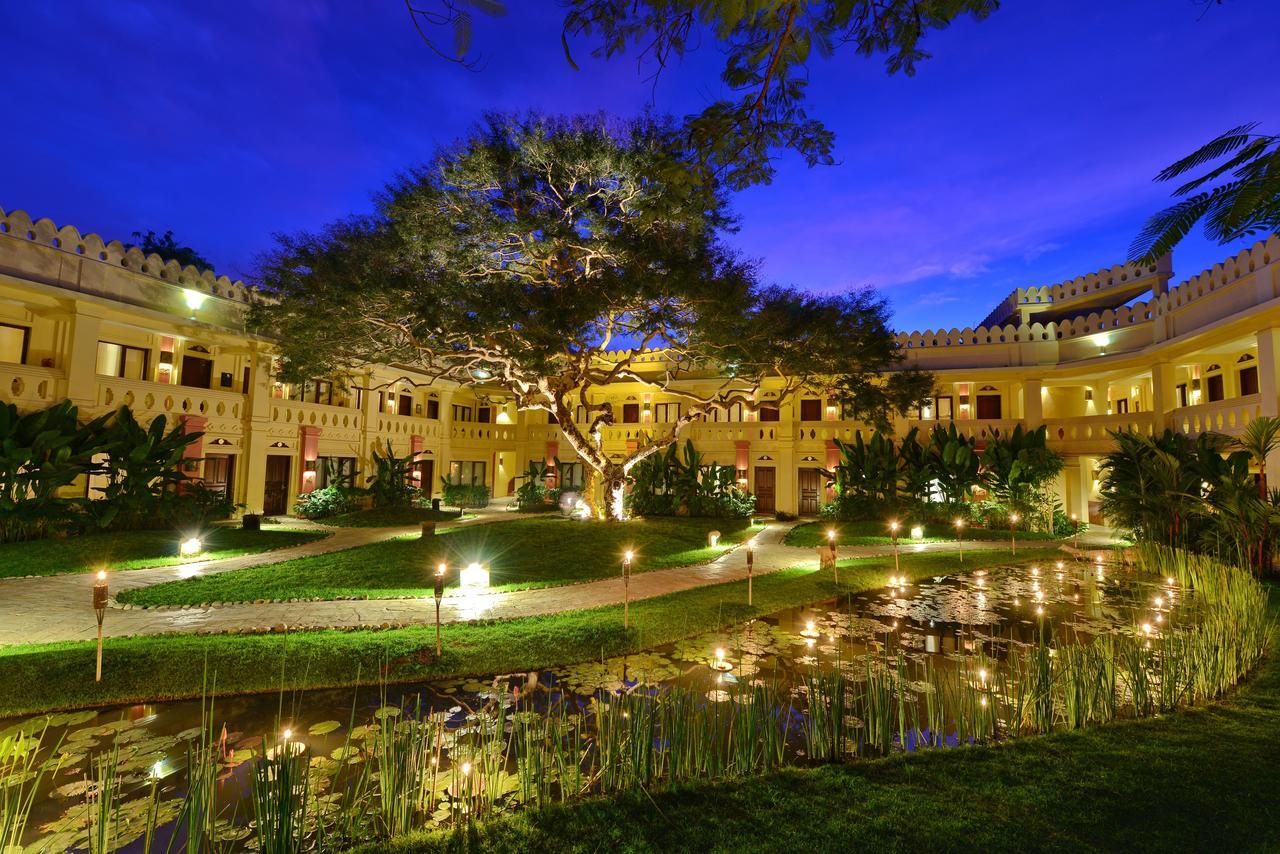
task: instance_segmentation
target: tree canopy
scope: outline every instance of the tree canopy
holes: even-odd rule
[[[194,249],[178,242],[175,238],[172,230],[168,230],[162,235],[151,229],[144,233],[139,231],[133,232],[133,237],[138,241],[137,246],[143,253],[156,254],[167,261],[172,260],[184,266],[190,265],[205,270],[213,270],[213,264]]]
[[[805,387],[823,391],[843,403],[849,416],[879,424],[931,393],[931,376],[902,367],[883,300],[865,290],[824,297],[761,282],[754,264],[731,253],[719,238],[733,223],[721,186],[702,177],[677,127],[666,121],[490,115],[467,137],[396,180],[378,196],[374,214],[335,223],[321,233],[284,236],[260,266],[260,286],[276,299],[255,307],[253,323],[281,338],[286,379],[341,375],[368,363],[400,364],[433,377],[504,390],[521,409],[551,412],[584,463],[605,480],[615,512],[621,512],[621,487],[634,463],[672,443],[689,422],[736,403],[754,411],[762,384],[771,379],[772,406]],[[601,431],[616,420],[611,406],[590,393],[614,381],[632,381],[679,396],[684,401],[681,416],[619,463],[602,452]],[[680,382],[700,372],[721,376],[712,389]],[[639,360],[645,350],[663,350],[662,364]]]
[[[596,57],[612,58],[633,50],[656,78],[664,69],[704,44],[719,44],[726,56],[720,78],[733,95],[712,101],[699,113],[686,118],[685,128],[691,147],[700,153],[701,168],[715,171],[734,189],[772,180],[771,153],[792,148],[811,165],[834,163],[834,135],[820,120],[810,117],[804,109],[810,62],[815,55],[828,60],[844,47],[864,57],[883,55],[887,72],[913,75],[918,64],[931,56],[921,45],[930,31],[943,29],[962,16],[983,20],[998,8],[998,0],[566,0],[562,39],[565,56],[574,68],[574,43],[580,39]],[[435,0],[429,3],[405,1],[416,32],[436,54],[473,67],[471,28],[473,12],[502,16],[507,6],[500,0]],[[442,32],[447,32],[452,47],[440,47]]]

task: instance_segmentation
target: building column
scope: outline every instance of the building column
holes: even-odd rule
[[[1022,382],[1023,400],[1023,420],[1025,429],[1036,429],[1044,423],[1042,398],[1043,386],[1042,379],[1027,379]]]
[[[1152,407],[1154,415],[1154,431],[1158,434],[1164,431],[1169,424],[1171,411],[1177,407],[1177,401],[1174,366],[1168,363],[1162,362],[1153,365],[1151,372]]]
[[[247,513],[263,513],[267,454],[271,421],[271,355],[255,350],[248,355],[247,360],[250,370],[250,382],[246,397],[242,434],[243,438],[240,465],[240,485],[237,490],[241,496]]]
[[[67,398],[81,410],[96,406],[98,395],[96,368],[98,344],[100,338],[101,318],[94,315],[82,313],[84,306],[77,305],[75,314],[69,318],[66,348],[66,362],[64,366],[67,379]]]
[[[750,450],[751,444],[749,440],[735,440],[735,480],[740,489],[749,490],[751,485],[750,480],[751,475],[750,468]]]
[[[1257,348],[1258,381],[1260,401],[1259,407],[1261,416],[1277,417],[1280,413],[1280,366],[1280,330],[1269,328],[1259,331],[1256,336]],[[1269,488],[1280,482],[1271,472],[1280,472],[1280,450],[1268,456],[1267,464]]]
[[[1092,492],[1092,458],[1081,456],[1076,459],[1075,483],[1076,487],[1072,502],[1067,511],[1068,515],[1075,513],[1080,521],[1089,522],[1089,503]]]

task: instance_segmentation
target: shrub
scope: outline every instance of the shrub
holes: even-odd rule
[[[300,496],[295,506],[295,514],[308,519],[320,519],[346,513],[354,509],[355,505],[347,491],[338,485],[331,485]]]
[[[461,508],[476,508],[486,506],[489,502],[491,494],[487,486],[480,484],[455,484],[444,479],[442,485],[442,495],[443,503]]]

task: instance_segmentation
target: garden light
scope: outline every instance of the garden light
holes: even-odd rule
[[[628,549],[624,552],[623,561],[624,608],[624,630],[629,629],[629,581],[631,573],[634,554],[633,550]]]
[[[725,659],[725,650],[722,648],[717,648],[714,653],[715,658],[710,665],[713,670],[724,672],[732,670],[733,665]]]
[[[102,672],[103,646],[103,624],[108,603],[109,595],[107,580],[107,572],[99,569],[93,589],[92,600],[98,627],[97,638],[96,667],[95,681],[100,683]]]
[[[895,564],[895,574],[900,570],[899,550],[897,535],[899,524],[897,520],[891,520],[889,524],[890,531],[893,544]]]
[[[912,527],[910,530],[910,535],[912,539],[919,540],[923,539],[924,535],[923,527],[918,525]]]
[[[440,607],[444,592],[444,584],[447,567],[446,563],[442,562],[437,565],[433,580],[434,584],[434,590],[436,633],[437,658],[439,658],[442,652]]]
[[[490,573],[488,567],[477,562],[473,562],[460,572],[459,579],[461,587],[478,588],[488,588],[490,584]]]
[[[753,574],[754,552],[754,546],[753,542],[749,540],[746,545],[746,558],[748,589],[748,607],[752,606],[753,592]]]
[[[1009,517],[1010,524],[1011,546],[1011,555],[1016,555],[1016,526],[1019,519],[1019,514],[1015,513],[1011,513]]]
[[[190,537],[181,541],[179,548],[180,555],[184,557],[192,557],[200,554],[202,550],[202,542],[200,538],[196,537]]]
[[[964,520],[960,518],[956,518],[954,521],[954,525],[956,529],[957,538],[959,549],[959,558],[960,562],[963,562],[963,536]]]

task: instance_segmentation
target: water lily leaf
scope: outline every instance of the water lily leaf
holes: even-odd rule
[[[330,720],[314,724],[308,729],[308,733],[313,736],[320,736],[328,734],[335,731],[341,727],[341,723],[334,720]]]

